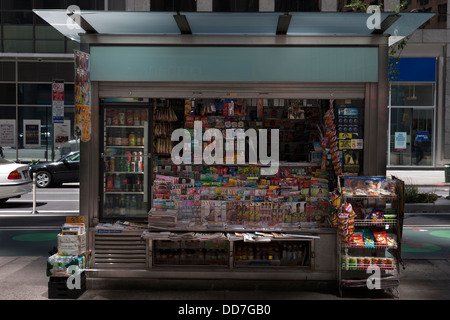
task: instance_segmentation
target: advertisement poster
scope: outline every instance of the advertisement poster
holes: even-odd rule
[[[430,135],[428,131],[417,131],[416,134],[416,141],[430,141]]]
[[[39,147],[41,144],[41,120],[23,120],[23,143],[24,147]]]
[[[405,132],[395,132],[395,142],[394,147],[395,151],[406,151],[407,149],[407,133]]]
[[[11,147],[15,146],[15,122],[14,118],[9,120],[0,120],[0,146],[3,147]]]
[[[70,120],[66,120],[62,123],[55,123],[54,126],[54,139],[55,147],[69,147],[70,131],[70,124],[71,126]]]
[[[81,138],[82,143],[90,140],[91,134],[91,101],[90,78],[90,55],[86,53],[76,50],[74,50],[75,60],[75,126],[74,131],[76,136]]]
[[[53,122],[54,124],[59,123],[64,123],[64,81],[62,80],[53,80],[52,87],[52,114]]]

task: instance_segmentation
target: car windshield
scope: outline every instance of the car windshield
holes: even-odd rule
[[[15,162],[8,160],[4,158],[0,158],[0,165],[5,164],[10,164]]]

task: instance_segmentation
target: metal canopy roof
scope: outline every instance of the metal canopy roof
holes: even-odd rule
[[[435,13],[381,13],[381,29],[368,29],[367,24],[370,14],[362,12],[294,12],[290,13],[270,12],[245,13],[239,12],[188,12],[184,13],[170,12],[98,11],[82,11],[69,14],[67,10],[48,10],[34,9],[33,11],[44,20],[68,38],[80,42],[80,34],[129,35],[178,35],[182,34],[207,35],[283,35],[291,36],[312,35],[357,35],[386,34],[399,39],[409,35],[432,17]]]

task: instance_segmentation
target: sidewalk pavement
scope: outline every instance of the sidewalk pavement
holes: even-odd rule
[[[77,300],[200,300],[204,301],[209,300],[320,300],[394,300],[450,300],[450,260],[436,260],[418,259],[405,261],[405,269],[400,271],[400,286],[392,293],[382,290],[371,290],[364,288],[350,288],[344,289],[342,297],[339,295],[336,284],[308,281],[306,283],[287,281],[226,281],[214,280],[210,281],[180,280],[154,281],[131,288],[125,283],[114,289],[90,288],[89,280],[86,290]],[[48,278],[46,274],[46,265],[47,257],[38,256],[0,257],[0,300],[48,300]]]
[[[400,286],[391,293],[381,290],[371,290],[364,288],[345,288],[341,298],[335,284],[307,281],[307,286],[300,282],[284,281],[279,282],[263,281],[254,282],[246,281],[199,281],[173,280],[148,282],[148,286],[139,286],[139,288],[128,288],[125,283],[113,290],[104,288],[88,281],[87,291],[77,300],[169,300],[173,301],[194,300],[254,300],[379,300],[450,300],[450,259],[404,259],[404,269],[400,270]],[[48,300],[48,278],[46,274],[47,256],[0,256],[0,300]],[[388,171],[386,175],[393,175],[409,184],[414,184],[424,188],[438,188],[444,196],[450,185],[445,183],[444,171]],[[434,206],[450,209],[450,200],[441,197]],[[407,209],[412,210],[410,205]]]

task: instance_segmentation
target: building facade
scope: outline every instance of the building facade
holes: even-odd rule
[[[280,12],[309,11],[349,11],[352,0],[313,0],[309,1],[255,0],[191,0],[187,1],[135,0],[47,0],[1,0],[0,67],[0,124],[3,134],[0,143],[7,158],[18,161],[50,161],[58,158],[69,150],[78,149],[78,141],[74,135],[74,77],[73,50],[80,48],[78,43],[63,36],[33,13],[31,9],[65,9],[74,4],[83,10],[214,12]],[[399,10],[407,12],[434,12],[435,16],[407,39],[405,48],[400,53],[397,67],[398,75],[391,79],[390,88],[388,127],[388,143],[387,162],[388,168],[439,168],[450,162],[450,127],[446,126],[446,121],[450,119],[450,80],[447,76],[449,61],[447,33],[447,0],[410,0]],[[64,80],[64,117],[70,128],[69,145],[64,147],[55,146],[52,107],[52,84],[54,80]],[[382,0],[383,11],[395,11],[400,9],[400,0]],[[29,144],[25,137],[37,133],[27,129],[28,124],[38,123],[38,139]],[[378,1],[366,1],[371,5],[377,5]],[[407,72],[414,69],[418,72]]]

